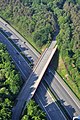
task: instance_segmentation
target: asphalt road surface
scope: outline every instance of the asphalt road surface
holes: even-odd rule
[[[39,53],[25,40],[22,36],[11,27],[9,27],[11,26],[0,21],[0,27],[4,29],[1,29],[4,31],[2,32],[6,32],[5,33],[8,37],[12,39],[12,40],[20,49],[25,55],[29,60],[30,61],[34,63],[32,64],[36,64],[36,60],[37,60],[36,56],[39,57]],[[34,55],[34,53],[35,53],[35,54]]]
[[[53,72],[49,70],[47,73],[47,74],[44,75],[44,78],[47,83],[51,89],[53,93],[54,92],[57,94],[58,98],[61,103],[61,105],[63,105],[65,109],[71,118],[72,120],[73,116],[77,116],[80,115],[80,102],[74,95],[70,89],[66,86],[65,85],[65,84],[57,73],[56,74],[54,70],[54,75]]]
[[[61,83],[63,83],[60,85],[60,84],[58,84],[58,80],[57,79],[55,81],[56,84],[53,87],[52,84],[54,84],[53,80],[51,81],[48,80],[48,79],[46,79],[47,80],[47,82],[50,86],[52,86],[52,87],[58,95],[59,97],[59,99],[63,100],[65,105],[67,106],[66,108],[68,109],[68,108],[70,108],[69,105],[71,106],[71,108],[73,108],[75,112],[73,112],[73,110],[70,111],[70,113],[71,115],[70,116],[72,117],[75,116],[76,114],[80,114],[80,107],[78,106],[76,104],[77,104],[77,101],[80,104],[80,101],[77,100],[76,97],[73,94],[70,89],[66,86],[66,84],[63,82],[63,80],[61,80],[61,78],[58,79],[60,80]],[[59,75],[56,75],[56,72],[55,72],[55,76],[53,75],[52,77],[53,77],[53,79],[57,76]],[[67,91],[66,90],[69,89],[70,92],[70,94],[68,94],[69,92],[67,93]],[[8,29],[8,27],[5,26],[4,24],[3,27],[4,28],[4,26],[5,26],[5,29]],[[38,58],[38,54],[37,55],[35,54],[35,51],[34,54],[36,55],[36,59]],[[20,42],[21,39],[19,39],[18,44],[22,42]],[[9,32],[13,34],[13,32],[11,30]],[[27,48],[26,46],[24,46],[26,50]],[[60,89],[57,89],[57,87],[59,88],[60,87]],[[70,97],[71,99],[68,99]],[[75,102],[75,105],[74,105],[74,102]],[[65,87],[63,88],[64,85]],[[14,41],[16,43],[15,40]],[[19,46],[21,46],[21,44]],[[50,75],[51,73],[49,73]],[[1,22],[0,25],[1,25]],[[62,90],[59,90],[62,89]],[[60,92],[63,91],[63,92]],[[17,32],[16,33],[17,34]],[[30,47],[29,48],[30,49]],[[59,91],[57,92],[57,91]],[[62,94],[62,93],[64,93]],[[70,95],[70,94],[72,94]],[[75,106],[76,105],[76,107]],[[3,23],[2,24],[3,24]],[[6,30],[7,31],[7,30]],[[51,69],[51,68],[50,68]],[[55,87],[54,87],[55,86]],[[65,92],[64,91],[65,91]],[[72,97],[71,96],[72,96]],[[68,106],[67,105],[68,105]],[[78,111],[77,110],[78,110]],[[73,114],[72,114],[73,113]]]
[[[54,109],[50,109],[53,108],[55,108],[55,111],[57,112],[56,110],[58,110],[58,114],[59,114],[58,117],[54,115],[54,120],[66,120],[64,116],[56,104],[55,101],[53,101],[52,97],[51,97],[46,88],[43,87],[43,89],[42,87],[43,91],[45,94],[43,94],[42,93],[41,88],[40,90],[38,89],[40,94],[39,96],[39,94],[37,95],[38,94],[34,94],[38,96],[38,100],[42,102],[40,102],[38,103],[41,104],[42,103],[43,110],[45,107],[45,109],[47,116],[48,120],[53,120],[53,117],[49,115],[51,113],[50,110],[52,111],[52,116],[54,112]],[[20,59],[22,62],[22,58],[24,61],[23,57],[20,57],[22,55],[17,54],[19,55],[19,60],[16,53],[18,52],[6,38],[0,33],[0,42],[1,42],[5,44],[6,44],[8,51],[11,55],[12,58],[16,64],[21,73],[24,79],[26,77],[27,79],[30,74],[29,71],[31,72],[31,70],[26,61],[24,62],[26,63],[24,63],[26,67],[25,66],[25,71],[22,69],[24,69],[24,65],[19,63]],[[24,98],[23,98],[19,100],[19,96],[18,98],[19,102],[18,101],[18,106],[21,105],[23,106],[23,100]],[[46,101],[45,98],[47,97],[47,106],[45,106],[44,107],[44,103],[46,105]],[[13,112],[15,108],[14,106],[13,110]],[[41,101],[40,98],[41,97],[42,97]],[[43,95],[41,96],[40,96],[41,94]],[[43,98],[44,102],[42,100]],[[19,109],[19,107],[16,108]],[[51,103],[52,103],[54,104],[50,104]],[[25,97],[25,95],[23,96]],[[46,95],[46,97],[44,96]],[[18,120],[17,118],[16,120]],[[18,111],[19,113],[19,110]],[[18,116],[18,113],[17,114]],[[50,107],[49,106],[50,105]]]
[[[53,49],[53,43],[55,47],[55,42],[52,42],[49,48],[45,51],[44,52],[40,58],[38,62],[30,75],[28,79],[25,83],[20,93],[19,94],[18,101],[13,111],[12,117],[14,117],[11,119],[16,120],[17,119],[18,120],[21,113],[24,105],[26,101],[28,103],[30,99],[34,96],[34,94],[36,91],[37,87],[38,87],[41,80],[50,62],[52,57],[53,57],[54,52],[55,53],[57,46]]]
[[[7,49],[9,53],[12,57],[13,60],[18,68],[19,69],[20,69],[22,75],[24,80],[27,81],[25,80],[29,77],[29,73],[30,74],[32,70],[31,71],[30,67],[23,57],[21,55],[11,43],[11,42],[8,41],[7,38],[3,37],[5,36],[0,33],[0,42],[1,42],[7,46]],[[25,65],[25,63],[26,63],[26,64]]]
[[[48,116],[47,115],[48,119],[49,120],[66,120],[62,112],[61,113],[59,107],[55,107],[57,106],[54,100],[54,98],[52,102],[52,98],[49,92],[47,91],[46,93],[46,89],[43,83],[41,82],[34,96],[35,99],[37,103],[39,103],[42,108],[47,114]]]

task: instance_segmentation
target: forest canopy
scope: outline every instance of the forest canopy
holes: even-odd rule
[[[40,48],[42,51],[43,46],[51,44],[52,39],[53,41],[56,35],[56,39],[61,56],[63,60],[68,73],[71,77],[73,83],[74,82],[77,87],[77,88],[80,93],[80,0],[6,0],[0,0],[0,16],[7,20],[10,24],[14,26],[35,48],[34,43],[36,46],[36,48]]]
[[[22,81],[20,75],[15,66],[10,56],[7,51],[6,46],[1,43],[0,44],[0,120],[10,120],[11,118],[12,108],[14,104],[14,101],[16,97],[19,92],[22,85]]]

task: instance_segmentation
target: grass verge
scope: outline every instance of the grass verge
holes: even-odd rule
[[[22,30],[15,26],[18,26],[16,25],[11,25],[10,23],[11,28],[12,26],[14,30],[15,29],[27,42],[28,40],[28,42],[35,50],[41,54],[42,51],[41,48],[38,47],[32,39],[32,36],[26,33],[26,34],[22,31],[24,30]]]
[[[19,48],[8,36],[1,30],[0,31],[8,40],[9,40],[18,51],[25,59],[28,63],[30,66],[32,64],[30,60],[29,62],[29,60],[22,52]]]
[[[75,83],[73,81],[70,75],[68,74],[63,61],[60,55],[59,58],[59,62],[57,70],[58,74],[62,77],[64,81],[67,85],[69,87],[79,100],[80,100],[80,92],[77,87]]]
[[[3,20],[7,23],[15,30],[27,41],[29,42],[29,43],[37,52],[41,53],[42,52],[41,48],[36,45],[32,38],[31,34],[27,33],[26,34],[26,30],[25,32],[23,27],[22,29],[20,24],[20,26],[14,22],[12,21],[14,20],[8,19],[4,19],[4,18],[0,16]]]
[[[80,92],[76,85],[69,74],[68,73],[65,66],[60,54],[61,53],[57,50],[55,54],[54,55],[54,56],[51,61],[50,66],[51,69],[54,73],[54,69],[55,70],[66,84],[71,90],[80,101]]]

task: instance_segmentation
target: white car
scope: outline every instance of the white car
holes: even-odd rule
[[[4,25],[7,26],[7,24]]]
[[[80,116],[75,116],[77,117],[73,117],[73,120],[80,120]]]

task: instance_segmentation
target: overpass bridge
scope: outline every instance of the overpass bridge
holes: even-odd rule
[[[57,48],[56,41],[52,41],[52,42],[49,48],[46,49],[41,56],[33,70],[26,82],[23,87],[17,99],[18,101],[16,105],[16,107],[15,105],[12,111],[12,120],[19,120],[20,116],[25,105],[25,103],[28,103],[30,99],[34,96],[34,92],[35,93],[38,86],[47,68],[55,52]]]

